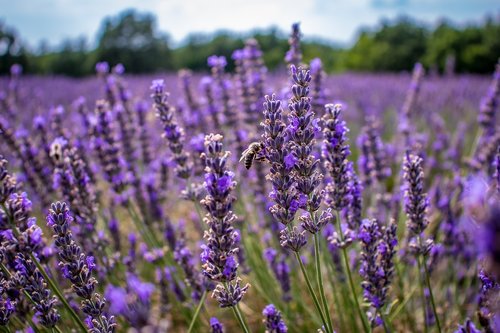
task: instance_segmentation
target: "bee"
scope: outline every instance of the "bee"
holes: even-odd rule
[[[260,142],[252,142],[247,149],[243,152],[241,157],[239,161],[241,162],[243,161],[245,166],[248,171],[252,165],[254,160],[258,161],[262,161],[266,158],[260,154],[264,148],[262,143]]]
[[[67,141],[63,138],[58,138],[54,140],[54,141],[50,146],[49,156],[50,156],[56,165],[58,165],[63,162],[64,148],[66,147]]]

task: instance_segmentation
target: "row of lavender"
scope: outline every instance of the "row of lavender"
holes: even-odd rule
[[[329,333],[380,330],[391,331],[500,331],[498,313],[500,304],[498,237],[500,225],[498,211],[500,140],[495,114],[499,99],[500,67],[496,69],[493,81],[480,77],[430,78],[418,63],[411,78],[405,75],[349,75],[326,77],[317,58],[307,66],[302,63],[298,25],[294,26],[285,60],[289,65],[290,75],[267,74],[257,42],[253,39],[232,55],[237,69],[233,76],[225,72],[226,58],[213,56],[208,59],[212,75],[199,78],[186,71],[164,80],[124,76],[124,66],[96,65],[98,80],[74,81],[58,78],[24,78],[16,65],[0,99],[1,160],[0,165],[1,240],[0,323],[1,330],[65,331],[66,325],[77,331],[103,332],[124,331],[128,328],[165,332],[170,329],[213,332],[230,331],[298,332],[316,330]],[[47,224],[37,222],[36,215],[47,215]],[[350,148],[348,137],[357,143]]]

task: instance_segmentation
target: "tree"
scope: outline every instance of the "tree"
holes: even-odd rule
[[[406,17],[399,17],[394,22],[383,20],[381,26],[376,30],[363,30],[360,34],[356,43],[346,54],[345,64],[348,69],[380,71],[396,71],[411,70],[416,62],[422,59],[426,51],[427,35],[427,29],[423,26]]]
[[[0,74],[6,74],[10,72],[10,67],[14,64],[18,64],[22,65],[25,71],[28,63],[25,47],[21,43],[16,31],[12,28],[7,26],[2,22],[0,20]]]
[[[105,19],[102,25],[101,32],[98,38],[98,46],[96,52],[96,61],[106,61],[113,65],[119,63],[123,64],[128,72],[133,73],[148,72],[152,72],[160,70],[169,70],[173,68],[172,58],[167,35],[160,33],[157,29],[155,16],[149,13],[140,13],[133,10],[127,10],[114,17]]]

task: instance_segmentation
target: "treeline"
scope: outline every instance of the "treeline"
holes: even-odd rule
[[[95,62],[107,61],[111,64],[123,63],[128,73],[146,73],[177,70],[181,68],[189,68],[196,71],[207,70],[206,58],[212,54],[223,55],[230,61],[233,50],[242,48],[246,39],[252,37],[257,39],[263,52],[266,65],[271,71],[283,65],[283,57],[288,48],[288,34],[275,28],[255,31],[245,34],[238,34],[228,31],[220,31],[214,34],[190,34],[181,45],[174,48],[168,35],[158,30],[155,15],[128,10],[114,17],[105,18],[95,42],[95,47],[90,47],[84,38],[67,40],[54,50],[42,44],[36,52],[22,44],[14,29],[0,23],[0,74],[8,73],[11,64],[20,63],[28,73],[41,74],[62,74],[77,77],[94,74]],[[383,21],[376,27],[361,29],[353,46],[349,48],[341,48],[329,41],[304,39],[301,45],[305,62],[320,56],[327,72],[350,70],[355,71],[395,71],[410,70],[418,60],[428,67],[440,72],[450,71],[480,73],[490,73],[500,54],[500,19],[487,18],[480,24],[459,26],[445,20],[433,28],[407,17],[401,17],[391,21]],[[229,61],[229,71],[233,63]]]

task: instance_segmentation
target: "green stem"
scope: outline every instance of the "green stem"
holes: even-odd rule
[[[342,254],[344,261],[346,271],[348,278],[349,285],[353,296],[358,313],[362,321],[363,327],[365,332],[368,333],[370,332],[370,327],[367,322],[364,314],[361,308],[358,298],[351,272],[350,265],[346,248],[342,246]],[[344,241],[344,236],[342,228],[341,223],[340,215],[338,211],[336,211],[337,223],[340,237],[341,241]]]
[[[411,298],[412,292],[409,295],[406,291],[404,284],[403,276],[405,276],[401,270],[401,261],[395,263],[395,265],[397,276],[398,283],[399,287],[399,294],[398,298],[401,303],[394,314],[391,315],[391,319],[392,321],[400,311],[404,309],[406,321],[405,325],[409,323],[410,327],[415,327],[414,316],[410,315],[406,306],[406,305]],[[412,290],[416,290],[415,286]]]
[[[239,323],[239,324],[244,332],[245,333],[250,333],[250,331],[245,323],[245,322],[242,316],[239,308],[237,304],[236,306],[231,306],[232,311]],[[226,281],[225,283],[224,281],[223,285],[227,292],[229,292],[229,288]]]
[[[473,142],[471,146],[469,154],[469,158],[475,157],[474,156],[478,145],[481,138],[483,134],[483,129],[480,127],[477,131],[473,139]]]
[[[203,237],[204,231],[205,229],[206,231],[206,227],[204,223],[204,218],[202,212],[200,208],[200,204],[196,199],[192,200],[192,201],[194,205],[197,215],[199,219],[199,226],[201,229],[199,230],[202,237]],[[188,192],[190,192],[192,188],[191,178],[187,178],[186,181],[186,187]]]
[[[250,332],[245,323],[238,307],[236,306],[232,306],[231,308],[241,327],[245,333],[250,333]]]
[[[427,323],[426,318],[426,301],[424,289],[424,282],[422,276],[422,269],[421,265],[420,256],[418,256],[417,259],[418,271],[420,283],[418,284],[420,285],[421,297],[422,304],[423,316],[424,332],[427,333],[428,331]]]
[[[333,295],[334,302],[336,310],[344,308],[340,306],[340,302],[338,293],[338,289],[336,287],[336,283],[335,279],[331,278],[329,280]],[[325,251],[325,248],[323,248],[323,259],[327,264],[326,266],[327,270],[327,274],[331,276],[335,276],[333,264],[333,260],[329,257],[328,251]],[[344,314],[348,311],[344,312],[340,311],[337,312],[339,319],[340,328],[339,332],[343,332],[346,330],[346,326],[344,316]]]
[[[399,314],[402,310],[404,308],[406,309],[407,304],[410,300],[418,287],[419,286],[414,286],[412,290],[406,295],[393,313],[391,314],[389,318],[391,321],[395,319]],[[412,319],[413,317],[409,315],[407,311],[405,310],[406,315],[406,320]],[[413,320],[407,323],[414,326],[411,327],[415,327],[415,324]]]
[[[381,316],[385,333],[391,333],[392,331],[390,323],[387,319],[387,318],[383,313],[382,311],[379,311],[379,315]]]
[[[320,315],[322,322],[323,325],[327,331],[327,333],[331,333],[331,332],[328,325],[317,297],[313,290],[312,285],[308,276],[302,260],[298,252],[294,252],[297,260],[299,264],[302,274],[305,280],[310,294],[312,298],[317,311]]]
[[[315,259],[317,283],[318,283],[320,294],[324,312],[328,323],[328,328],[330,332],[333,332],[333,326],[331,317],[327,300],[325,294],[321,269],[320,246],[320,239],[317,233],[312,237],[314,237],[315,251]]]
[[[127,204],[126,208],[134,223],[137,229],[143,238],[143,239],[149,246],[154,247],[160,247],[158,242],[154,236],[154,233],[150,232],[150,231],[147,225],[146,226],[139,217],[133,208],[130,204]]]
[[[56,324],[55,329],[57,332],[58,333],[62,333],[62,332],[58,326]]]
[[[195,323],[203,306],[204,305],[207,294],[207,293],[206,289],[203,293],[198,305],[193,316],[190,324],[188,329],[188,333],[191,333],[195,325]]]
[[[431,287],[429,274],[426,262],[425,261],[425,257],[423,256],[422,255],[425,278],[428,290],[429,290],[429,294],[432,308],[436,322],[437,328],[438,328],[438,332],[441,333],[441,327],[439,318],[437,312],[434,299],[433,292]]]

